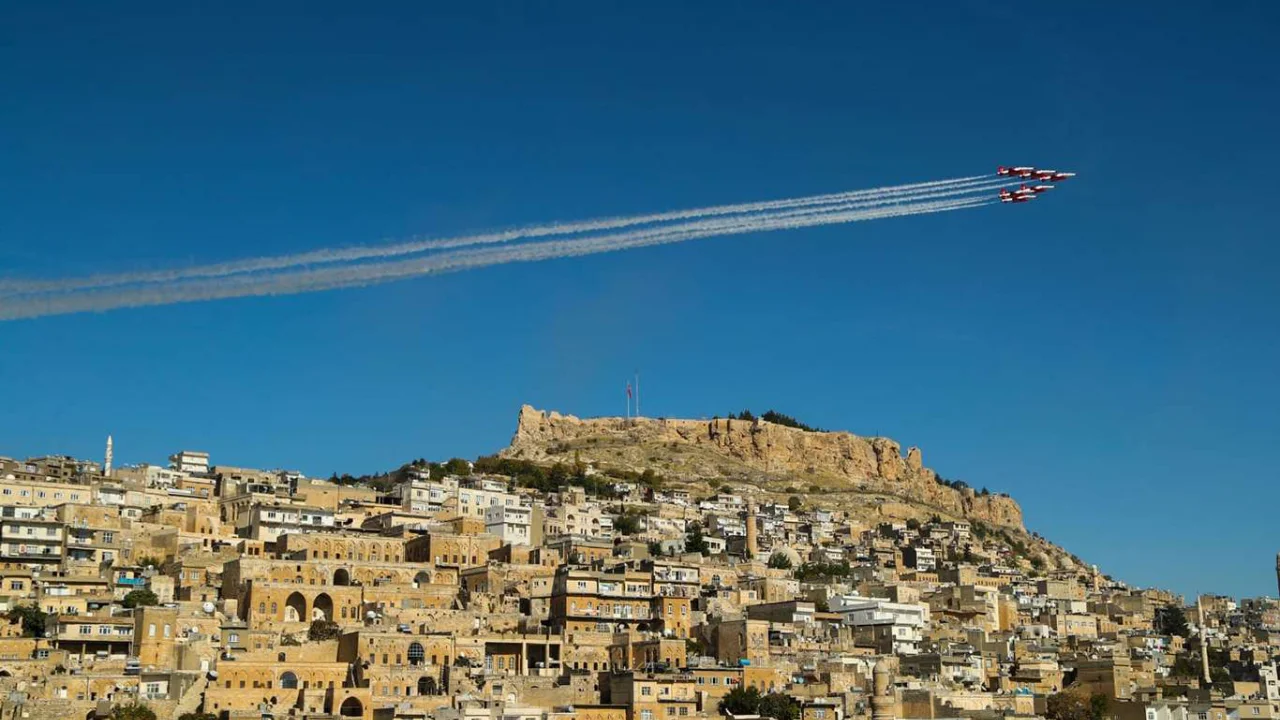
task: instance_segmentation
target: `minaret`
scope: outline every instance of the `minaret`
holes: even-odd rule
[[[746,552],[747,560],[754,560],[758,552],[757,522],[756,507],[754,501],[749,501],[748,505],[746,525]]]
[[[882,658],[876,662],[873,671],[873,692],[871,700],[872,720],[894,720],[896,716],[896,699],[893,694],[891,683],[889,666],[886,659]]]
[[[113,462],[113,440],[111,435],[108,435],[106,443],[105,455],[103,469],[103,475],[108,478],[111,475]]]
[[[1208,651],[1207,636],[1207,630],[1205,624],[1202,602],[1202,598],[1198,595],[1197,600],[1198,622],[1199,626],[1203,680],[1207,688],[1211,683],[1211,678]]]

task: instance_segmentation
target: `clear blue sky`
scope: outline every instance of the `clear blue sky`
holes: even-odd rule
[[[621,413],[623,378],[641,369],[646,415],[693,416],[775,407],[817,425],[896,437],[945,475],[1014,494],[1030,526],[1133,584],[1255,595],[1274,592],[1278,382],[1276,182],[1280,3],[1125,3],[483,3],[385,5],[365,15],[344,4],[282,2],[216,11],[190,4],[9,3],[0,14],[0,198],[0,276],[60,275],[166,267],[402,237],[828,192],[981,173],[1010,162],[1078,170],[1078,178],[1038,204],[700,241],[623,253],[502,267],[355,290],[45,318],[0,324],[0,453],[98,456],[109,431],[121,462],[158,461],[179,448],[208,449],[215,463],[357,473],[389,468],[411,457],[478,456],[507,443],[521,402],[586,415]]]

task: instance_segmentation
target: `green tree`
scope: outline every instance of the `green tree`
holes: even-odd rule
[[[34,604],[16,605],[9,612],[7,616],[12,623],[21,623],[23,635],[27,637],[40,637],[44,635],[47,614]]]
[[[1050,720],[1102,720],[1108,708],[1108,700],[1106,696],[1098,693],[1090,695],[1083,692],[1072,690],[1068,690],[1048,696],[1047,700],[1046,717]]]
[[[1157,609],[1154,624],[1157,632],[1187,638],[1190,633],[1188,623],[1183,608],[1173,604]]]
[[[648,543],[648,550],[651,557],[661,557],[663,554],[663,548],[661,543],[657,541],[652,541]]]
[[[1090,720],[1101,720],[1106,717],[1110,709],[1110,702],[1108,696],[1102,693],[1093,693],[1089,698]]]
[[[135,564],[142,567],[152,567],[159,568],[164,565],[164,561],[155,556],[149,555],[144,555],[135,559]]]
[[[793,512],[799,511],[803,505],[802,499],[798,496],[792,495],[788,500],[788,508]]]
[[[910,530],[919,530],[921,524],[919,520],[915,518],[911,518],[906,521],[906,527]]]
[[[639,516],[632,514],[623,514],[615,517],[613,525],[615,531],[624,535],[635,535],[640,529],[640,525]]]
[[[318,619],[311,623],[308,630],[308,640],[315,641],[330,640],[339,638],[342,634],[341,627],[335,622],[327,620]]]
[[[730,690],[721,700],[717,706],[720,713],[729,713],[735,715],[743,715],[758,714],[760,709],[762,699],[759,690],[754,687],[745,688],[739,685]]]
[[[652,469],[646,469],[638,476],[638,482],[647,487],[653,489],[659,489],[662,485],[662,478],[655,473]]]
[[[154,606],[159,604],[159,600],[156,594],[149,589],[141,588],[133,590],[126,594],[122,601],[122,606],[129,609],[146,606]]]
[[[770,409],[760,416],[762,420],[775,424],[812,432],[824,432],[819,428],[810,426],[788,415]]]
[[[218,716],[212,713],[204,712],[189,712],[178,716],[177,720],[218,720]]]
[[[461,458],[452,458],[443,465],[444,472],[450,475],[469,475],[471,471],[470,463]]]
[[[799,717],[800,711],[799,705],[795,699],[783,693],[771,692],[761,698],[757,712],[764,717],[769,717],[778,720],[795,720]]]
[[[571,474],[569,469],[564,463],[558,462],[552,466],[547,475],[548,479],[553,489],[562,487],[568,484]]]
[[[792,569],[793,563],[787,555],[781,552],[776,552],[771,555],[768,561],[768,567],[776,569],[782,569],[787,570]]]
[[[117,705],[112,708],[109,716],[110,720],[157,720],[157,714],[146,705],[138,702],[133,702],[128,704]]]
[[[701,524],[695,521],[690,524],[687,533],[685,551],[692,553],[700,553],[704,555],[709,554],[709,546],[703,534]]]

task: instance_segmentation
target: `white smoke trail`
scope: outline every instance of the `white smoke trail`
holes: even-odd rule
[[[197,278],[211,278],[321,264],[376,259],[472,245],[504,243],[525,239],[570,234],[703,217],[741,214],[789,208],[908,196],[938,188],[996,187],[1009,181],[981,175],[967,177],[789,199],[717,206],[645,215],[530,226],[506,231],[454,238],[414,240],[394,244],[318,250],[290,255],[258,258],[169,270],[97,275],[80,278],[45,280],[0,280],[0,296],[47,292],[59,292],[151,282],[169,282]]]
[[[800,211],[789,213],[767,213],[741,218],[706,221],[599,236],[497,247],[464,250],[397,261],[299,270],[294,272],[182,282],[169,286],[161,285],[58,294],[46,297],[34,296],[0,304],[0,321],[60,314],[251,296],[292,294],[367,285],[423,275],[457,271],[514,262],[527,262],[607,252],[715,236],[786,229],[955,210],[992,204],[989,198],[963,198],[936,202],[901,204],[875,209]]]

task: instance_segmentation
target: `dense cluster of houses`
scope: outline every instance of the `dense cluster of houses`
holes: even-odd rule
[[[613,478],[541,491],[455,463],[406,466],[389,485],[310,479],[299,473],[212,465],[206,453],[184,451],[162,466],[111,467],[66,457],[0,459],[0,603],[10,622],[0,625],[0,714],[4,717],[83,717],[144,703],[160,717],[663,720],[768,713],[807,720],[1045,716],[1063,720],[1248,720],[1277,717],[1280,707],[1275,658],[1280,652],[1280,605],[1270,599],[1199,598],[1191,605],[1167,591],[1133,589],[1084,566],[1055,571],[1022,550],[1023,531],[935,516],[889,523],[810,504],[808,495],[767,494],[751,486],[696,489]]]

